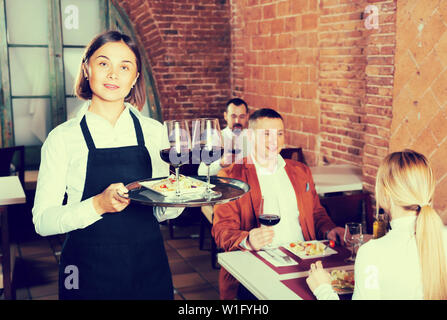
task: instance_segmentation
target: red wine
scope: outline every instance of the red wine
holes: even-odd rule
[[[224,152],[224,148],[220,147],[213,147],[210,149],[203,145],[201,145],[201,161],[208,165],[215,161],[219,160],[222,156]]]
[[[174,167],[178,167],[184,164],[186,164],[190,163],[192,156],[192,151],[189,149],[184,149],[182,148],[180,153],[177,152],[176,148],[173,147],[171,148],[164,149],[160,151],[160,156],[162,160],[166,162],[171,164]]]
[[[269,226],[273,226],[279,223],[280,221],[280,216],[273,214],[263,214],[259,216],[259,221],[262,225]]]

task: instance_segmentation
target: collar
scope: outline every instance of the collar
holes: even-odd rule
[[[95,115],[95,114],[88,111],[88,109],[91,103],[91,100],[87,100],[82,106],[76,115],[76,117],[75,118],[77,123],[80,123],[84,115],[90,114],[91,115]],[[140,113],[135,111],[139,111],[136,109],[130,104],[126,102],[124,104],[125,109],[123,110],[123,114],[128,113],[129,113],[131,109],[132,111],[137,117],[138,118],[140,118]]]
[[[415,232],[415,225],[417,216],[415,215],[413,216],[401,217],[396,219],[392,219],[390,222],[391,227],[393,231],[409,231],[413,233]]]
[[[226,128],[225,126],[225,128],[221,130],[222,135],[235,136],[234,132],[227,126]],[[245,133],[247,129],[243,129],[240,134],[241,137]]]
[[[255,158],[251,152],[250,159],[253,163],[256,169],[256,172],[261,175],[270,175],[274,174],[285,167],[286,163],[282,156],[278,153],[277,158],[276,166],[271,170],[261,166],[255,159]]]

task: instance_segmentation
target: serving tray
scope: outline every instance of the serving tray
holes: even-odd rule
[[[237,199],[241,197],[250,190],[250,186],[246,183],[240,180],[230,178],[215,176],[210,176],[210,183],[215,186],[211,189],[222,193],[223,194],[219,198],[206,199],[202,192],[195,194],[186,194],[178,199],[174,196],[166,197],[143,186],[140,184],[143,182],[158,180],[168,178],[166,177],[152,178],[140,180],[130,183],[126,187],[129,191],[127,196],[123,196],[139,203],[151,206],[174,207],[198,207],[202,206],[226,203]],[[193,178],[206,182],[207,176],[190,176]]]

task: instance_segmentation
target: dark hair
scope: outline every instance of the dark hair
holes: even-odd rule
[[[247,104],[243,99],[237,98],[232,98],[234,99],[230,99],[226,104],[226,112],[228,112],[228,108],[230,104],[233,104],[237,106],[244,105],[247,113],[249,113],[248,105]]]
[[[277,118],[283,120],[282,116],[276,111],[272,109],[268,108],[261,108],[263,109],[259,109],[252,113],[249,118],[249,124],[254,124],[252,123],[258,120],[256,119],[263,118]]]
[[[143,75],[141,71],[142,68],[141,63],[141,57],[136,43],[128,36],[118,31],[107,31],[98,35],[90,42],[85,51],[82,60],[79,70],[74,90],[77,97],[81,99],[87,100],[92,98],[92,92],[88,80],[84,78],[83,65],[88,64],[90,57],[101,47],[107,43],[112,42],[118,42],[122,41],[132,50],[136,57],[137,71],[139,75],[134,87],[130,91],[124,101],[134,105],[140,109],[144,106],[146,98],[145,83]]]

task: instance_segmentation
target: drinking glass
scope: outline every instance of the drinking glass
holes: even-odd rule
[[[211,189],[210,178],[210,164],[213,162],[218,160],[222,157],[224,150],[222,137],[218,119],[214,118],[204,118],[200,119],[196,119],[192,121],[192,141],[193,149],[200,149],[200,159],[207,167],[207,185],[204,197],[208,199],[216,198],[222,196],[221,192],[214,191]]]
[[[179,167],[183,164],[190,163],[192,155],[191,150],[191,138],[188,125],[186,121],[169,120],[164,122],[165,129],[167,133],[169,142],[169,147],[160,151],[160,156],[162,160],[170,164],[175,168],[176,182],[176,189],[175,200],[180,201],[181,199],[181,194],[179,180]]]
[[[356,256],[356,246],[358,250],[358,247],[363,243],[362,224],[360,223],[350,222],[345,224],[345,227],[344,240],[346,244],[351,246],[351,255],[350,257],[345,259],[346,264],[347,263],[351,263],[355,262]]]
[[[266,207],[265,203],[265,199],[263,196],[261,200],[260,210],[259,221],[261,225],[266,226],[273,226],[279,223],[280,221],[281,216],[279,208],[279,205],[275,205],[275,201],[269,201]]]
[[[259,217],[259,222],[261,225],[261,227],[271,227],[280,223],[281,215],[278,198],[276,197],[268,197],[266,202],[265,196],[261,198]],[[263,247],[264,251],[275,248],[274,244],[271,243]]]

